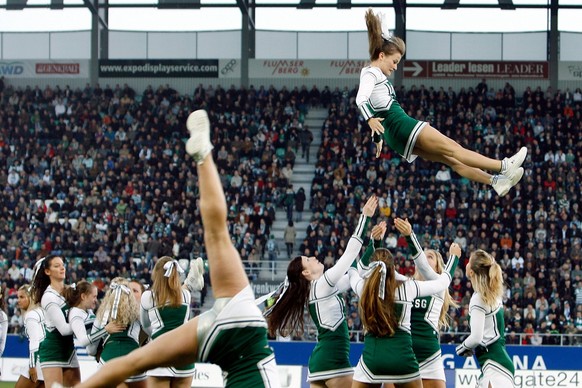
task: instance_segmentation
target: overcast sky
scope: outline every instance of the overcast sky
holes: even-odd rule
[[[545,31],[548,25],[548,16],[545,9],[514,10],[472,9],[442,10],[438,8],[407,8],[407,29],[412,30],[480,32]],[[164,10],[140,8],[123,9],[115,8],[110,10],[109,28],[115,30],[168,31],[191,31],[237,29],[241,29],[241,15],[238,8],[205,8],[198,10]],[[332,31],[358,31],[365,30],[364,16],[365,8],[354,8],[347,10],[340,10],[333,8],[323,8],[307,10],[300,10],[293,8],[258,8],[256,12],[256,29],[307,31],[315,30]],[[0,31],[31,31],[86,30],[91,28],[90,12],[85,8],[60,10],[38,9],[29,9],[22,11],[14,11],[0,10]],[[582,32],[582,10],[559,10],[559,30]],[[393,8],[376,7],[376,10],[386,13],[393,29],[394,19]],[[137,1],[144,3],[157,3],[157,0],[110,0],[111,4],[119,3],[126,4]],[[548,0],[513,0],[517,4],[546,4]],[[498,0],[461,0],[462,3],[497,4]],[[297,3],[300,0],[256,0],[257,4],[278,2]],[[444,0],[407,0],[411,3],[442,3]],[[379,3],[383,0],[352,0],[352,3]],[[47,4],[51,0],[28,0],[28,4]],[[235,3],[237,0],[201,0],[216,3]],[[565,4],[582,4],[582,0],[559,0]],[[64,0],[69,4],[83,4],[83,0]],[[318,3],[336,3],[336,0],[317,0]],[[5,4],[7,0],[0,0],[0,4]]]

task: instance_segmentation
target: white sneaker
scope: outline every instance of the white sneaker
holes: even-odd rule
[[[517,184],[520,181],[524,174],[524,170],[522,167],[518,167],[513,176],[510,178],[504,175],[496,175],[493,180],[492,186],[493,188],[499,196],[503,196],[507,194],[511,188]]]
[[[194,291],[201,291],[204,286],[204,265],[203,260],[200,256],[196,259],[190,261],[190,267],[188,275],[184,283],[188,288],[191,292]]]
[[[193,157],[198,164],[202,164],[205,157],[212,151],[213,147],[210,141],[210,124],[206,110],[196,110],[189,115],[186,124],[187,128],[190,133],[190,137],[186,143],[186,152]]]
[[[516,174],[518,169],[520,168],[524,161],[527,155],[527,147],[522,147],[516,154],[509,158],[504,158],[503,163],[504,167],[500,173],[511,179]]]

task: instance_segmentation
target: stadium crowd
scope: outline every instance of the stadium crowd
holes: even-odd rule
[[[479,247],[493,253],[503,269],[507,284],[506,320],[509,343],[522,332],[527,343],[553,343],[546,333],[582,334],[582,269],[580,187],[582,176],[582,92],[528,90],[517,98],[510,84],[496,92],[483,81],[476,87],[458,91],[417,87],[399,89],[398,99],[409,114],[427,121],[467,147],[498,158],[514,153],[522,144],[530,148],[524,180],[502,199],[486,187],[460,178],[446,168],[420,160],[410,165],[385,146],[377,160],[369,132],[353,104],[356,90],[258,87],[246,89],[198,86],[191,94],[182,95],[167,85],[138,94],[127,85],[101,88],[98,84],[75,90],[68,87],[14,89],[9,84],[0,87],[0,272],[2,298],[6,298],[12,333],[21,331],[22,322],[15,305],[16,289],[31,280],[35,259],[49,253],[64,255],[67,260],[67,284],[86,279],[96,284],[102,297],[110,280],[118,276],[134,278],[149,284],[154,261],[163,254],[190,259],[204,255],[195,168],[183,148],[185,119],[190,111],[201,107],[209,112],[216,161],[227,197],[231,235],[242,257],[252,269],[259,260],[270,257],[267,250],[277,207],[302,212],[304,199],[289,186],[296,156],[309,142],[310,131],[303,122],[310,106],[322,106],[330,110],[322,129],[322,142],[314,166],[313,197],[305,200],[313,215],[299,251],[332,265],[344,250],[364,197],[372,191],[380,197],[380,215],[390,223],[394,217],[408,217],[423,246],[445,251],[453,240],[467,253]],[[455,332],[467,332],[467,306],[473,288],[462,271],[467,263],[461,263],[452,285],[453,295],[462,307],[450,313],[453,319],[444,341],[456,341]],[[407,255],[406,240],[392,231],[384,244],[397,253],[400,273],[410,274],[415,270]],[[348,324],[353,331],[362,329],[354,295],[348,295]]]

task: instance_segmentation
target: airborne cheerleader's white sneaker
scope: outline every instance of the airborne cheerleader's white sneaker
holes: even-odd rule
[[[210,124],[206,110],[196,110],[190,114],[185,125],[190,133],[190,137],[186,143],[186,152],[193,157],[198,164],[202,164],[206,156],[212,151],[213,147],[210,140]]]
[[[190,261],[190,267],[188,275],[184,283],[188,288],[191,292],[196,291],[201,291],[204,286],[204,265],[203,260],[200,256],[196,259]]]
[[[522,147],[516,154],[511,157],[503,159],[502,164],[501,174],[504,175],[510,179],[513,179],[518,170],[522,165],[527,155],[527,147]]]
[[[520,181],[524,174],[524,169],[521,167],[519,167],[511,178],[504,175],[495,175],[492,179],[491,185],[496,192],[499,196],[503,196],[507,194],[511,188],[517,184]]]

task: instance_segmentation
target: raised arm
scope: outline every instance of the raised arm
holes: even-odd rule
[[[425,280],[434,280],[438,279],[438,275],[432,268],[428,262],[427,258],[414,233],[411,225],[407,219],[396,218],[394,222],[396,228],[406,239],[410,253],[414,261],[417,270],[418,270]]]
[[[382,240],[385,234],[386,230],[386,222],[382,221],[376,225],[372,228],[370,241],[364,253],[361,258],[357,263],[357,267],[360,272],[360,276],[364,272],[368,270],[370,259],[372,255],[376,249],[382,247]]]
[[[461,253],[461,249],[459,245],[453,242],[449,251],[449,257],[443,273],[438,275],[437,279],[428,281],[415,281],[418,293],[417,297],[429,296],[440,292],[447,289],[458,264],[459,258]]]
[[[357,268],[360,278],[368,271],[369,267],[370,260],[375,250],[382,247],[383,240],[386,230],[386,222],[382,221],[373,227],[371,233],[371,238],[367,248],[355,267]],[[395,280],[402,282],[408,280],[407,277],[395,271]],[[357,293],[356,289],[352,286],[352,289]]]
[[[359,218],[356,228],[347,245],[345,252],[334,266],[326,271],[323,275],[327,282],[330,286],[335,285],[342,277],[345,274],[359,254],[361,249],[366,230],[370,217],[372,217],[377,207],[378,200],[376,196],[371,196],[362,209],[362,213]]]

